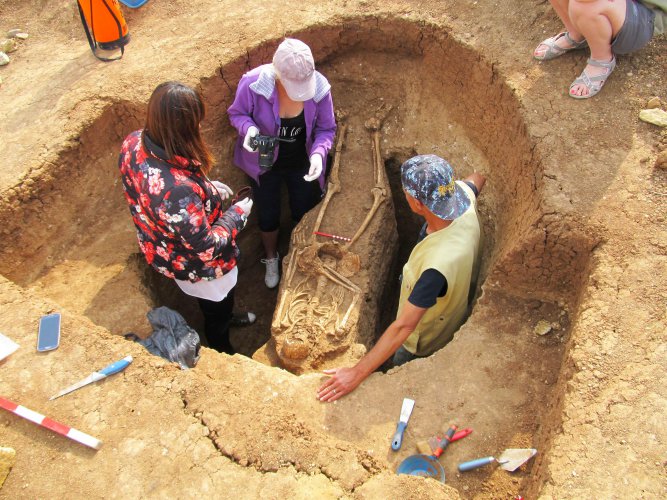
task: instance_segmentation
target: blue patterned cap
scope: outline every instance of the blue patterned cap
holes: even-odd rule
[[[414,198],[423,204],[436,216],[445,220],[453,220],[463,214],[470,207],[470,200],[461,187],[455,183],[453,169],[447,161],[435,155],[418,155],[407,160],[401,167],[401,179],[404,190]]]

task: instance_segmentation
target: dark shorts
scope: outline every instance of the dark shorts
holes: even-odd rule
[[[303,180],[303,176],[308,173],[309,164],[301,168],[283,167],[275,167],[260,175],[258,184],[251,180],[251,184],[253,188],[253,196],[258,215],[258,224],[261,232],[271,232],[279,229],[281,216],[281,187],[284,182],[287,188],[292,221],[296,223],[300,221],[302,217],[320,201],[322,193],[317,180],[311,182]]]
[[[650,9],[644,5],[634,0],[626,0],[626,16],[623,25],[612,43],[612,50],[614,54],[628,54],[636,51],[642,48],[651,40],[654,30],[654,21],[655,13]]]
[[[411,353],[401,345],[395,353],[393,357],[393,366],[395,367],[400,366],[410,361],[421,358],[421,357]]]

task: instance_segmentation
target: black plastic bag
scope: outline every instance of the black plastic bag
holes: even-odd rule
[[[142,345],[151,353],[173,362],[177,362],[182,370],[194,367],[199,360],[201,344],[199,334],[187,324],[184,318],[177,312],[163,306],[151,310],[147,313],[147,317],[153,329],[153,333],[147,338],[142,340],[132,333],[125,334],[126,338],[135,340]]]

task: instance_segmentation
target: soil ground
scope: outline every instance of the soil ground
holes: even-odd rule
[[[534,45],[562,28],[547,2],[519,0],[501,2],[340,0],[305,4],[289,0],[273,4],[206,0],[199,2],[152,0],[137,10],[123,9],[132,37],[123,60],[105,64],[94,59],[87,46],[74,4],[61,0],[0,1],[0,32],[22,27],[29,35],[0,70],[0,136],[6,157],[0,175],[0,331],[22,346],[0,365],[0,395],[102,439],[102,450],[94,452],[5,412],[0,414],[0,445],[16,449],[16,463],[0,491],[5,498],[201,497],[388,498],[664,498],[667,494],[667,397],[664,330],[667,316],[665,203],[667,172],[654,165],[667,148],[667,133],[638,119],[639,112],[654,95],[667,102],[667,38],[657,38],[636,54],[620,57],[617,68],[599,97],[582,102],[567,97],[567,86],[586,64],[584,51],[541,64],[530,58]],[[204,130],[219,162],[214,174],[236,188],[245,182],[230,161],[234,136],[224,113],[242,72],[268,60],[284,35],[298,36],[312,46],[320,70],[331,80],[336,107],[367,118],[385,102],[396,107],[383,129],[382,155],[394,191],[401,263],[409,251],[412,220],[400,202],[395,168],[411,154],[435,152],[449,159],[462,177],[476,168],[489,178],[480,202],[485,238],[483,281],[473,314],[452,343],[433,356],[369,378],[355,393],[330,406],[314,400],[320,374],[295,375],[248,358],[266,342],[278,292],[263,289],[260,242],[253,221],[242,238],[238,307],[258,311],[259,323],[231,337],[241,354],[231,357],[204,348],[198,366],[186,372],[118,336],[124,332],[151,333],[144,314],[158,304],[176,308],[196,329],[202,325],[195,305],[145,265],[139,254],[114,163],[122,137],[141,126],[146,100],[158,82],[173,78],[201,88],[209,110]],[[393,473],[402,459],[416,452],[415,443],[444,430],[450,421],[475,429],[471,436],[449,448],[442,459],[447,484]],[[465,474],[456,473],[457,462],[527,445],[539,449],[536,458],[511,475],[492,466]],[[48,397],[86,374],[130,353],[135,361],[120,375],[49,403]],[[64,315],[61,347],[47,355],[34,353],[38,317],[56,309]],[[401,451],[389,448],[403,396],[417,400]],[[340,225],[360,220],[371,203],[350,185]],[[380,324],[392,316],[390,284],[385,299],[377,307]],[[287,230],[280,241],[284,256],[289,250]],[[552,329],[544,336],[534,333],[544,323]]]

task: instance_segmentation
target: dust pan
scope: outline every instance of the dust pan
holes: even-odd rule
[[[140,7],[145,4],[148,0],[119,0],[121,3],[128,7],[132,8],[136,8]]]
[[[431,477],[445,483],[445,473],[443,468],[438,459],[442,453],[447,447],[457,429],[457,425],[451,425],[446,433],[445,437],[439,441],[438,445],[431,455],[420,454],[407,457],[399,466],[397,470],[397,474],[402,474],[426,477]]]
[[[497,458],[491,456],[468,461],[458,465],[458,470],[463,472],[475,469],[493,462],[497,462],[501,468],[509,472],[513,472],[536,454],[538,450],[531,448],[527,449],[507,449]]]
[[[430,477],[444,483],[445,481],[445,473],[443,468],[435,456],[421,455],[414,455],[406,458],[399,466],[397,470],[397,474],[401,474],[425,477]]]

